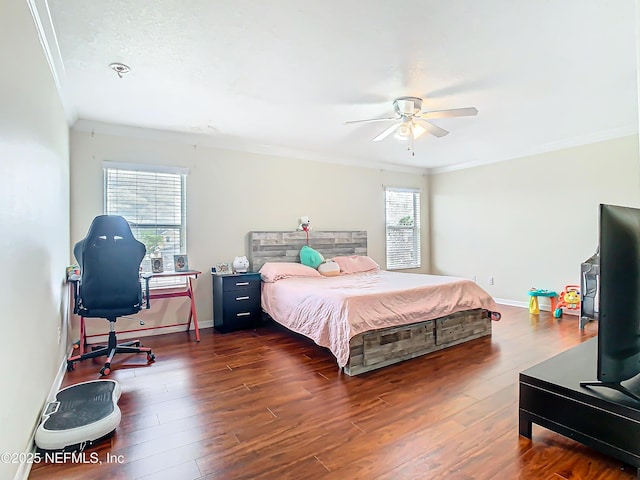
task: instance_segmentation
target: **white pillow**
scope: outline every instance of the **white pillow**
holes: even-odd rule
[[[338,264],[331,260],[329,260],[319,265],[317,269],[320,274],[327,277],[336,276],[340,275],[340,268]]]

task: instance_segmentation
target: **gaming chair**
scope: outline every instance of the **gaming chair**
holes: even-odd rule
[[[75,370],[75,362],[86,359],[107,356],[106,362],[100,371],[100,375],[109,375],[111,368],[111,362],[116,353],[146,353],[148,363],[154,362],[155,357],[150,348],[142,347],[139,339],[118,344],[115,329],[115,323],[118,318],[136,314],[144,307],[149,308],[149,274],[141,276],[145,282],[145,290],[144,295],[141,281],[140,266],[146,252],[144,244],[135,239],[128,223],[123,217],[115,215],[101,215],[94,219],[85,238],[74,245],[74,255],[80,267],[80,276],[71,276],[70,281],[74,287],[74,313],[82,317],[81,323],[86,318],[103,318],[109,321],[110,329],[107,345],[92,346],[92,351],[69,357],[67,361],[67,371]],[[86,341],[81,332],[80,342]]]

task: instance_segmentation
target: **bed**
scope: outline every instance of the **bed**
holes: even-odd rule
[[[350,375],[357,375],[491,334],[491,322],[498,319],[497,306],[489,294],[472,281],[463,278],[392,272],[374,268],[354,268],[353,273],[330,277],[310,272],[311,268],[299,264],[299,250],[308,243],[304,232],[249,232],[251,266],[254,271],[262,269],[262,308],[273,320],[292,331],[310,338],[320,346],[328,348],[335,356],[339,367]],[[362,231],[312,232],[308,244],[329,259],[335,257],[360,260],[367,259],[367,234]],[[370,265],[361,262],[357,265]]]

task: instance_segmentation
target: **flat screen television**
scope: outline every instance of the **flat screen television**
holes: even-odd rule
[[[601,204],[599,215],[599,236],[600,276],[597,369],[597,381],[585,381],[580,384],[586,387],[600,386],[614,389],[640,402],[640,392],[634,392],[621,383],[640,374],[640,209],[620,206]]]

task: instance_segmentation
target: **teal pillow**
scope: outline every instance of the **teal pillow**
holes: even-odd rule
[[[324,258],[321,253],[306,245],[301,248],[300,253],[300,260],[302,264],[310,267],[315,269],[324,262]]]

